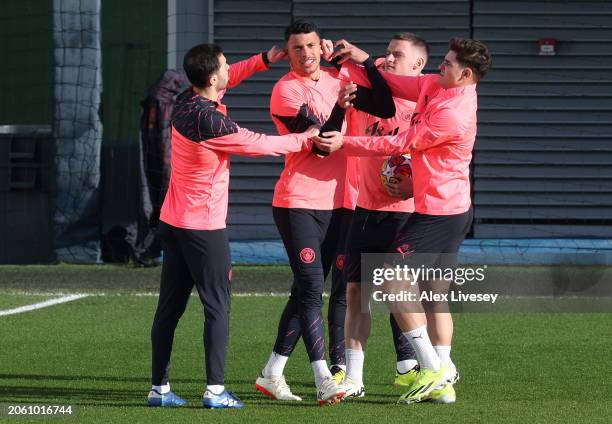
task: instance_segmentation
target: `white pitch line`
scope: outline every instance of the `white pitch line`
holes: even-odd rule
[[[64,303],[72,301],[89,296],[90,295],[84,294],[75,294],[73,295],[65,296],[29,305],[27,305],[16,308],[5,310],[0,310],[0,316],[12,315],[26,312],[43,308],[58,304]]]

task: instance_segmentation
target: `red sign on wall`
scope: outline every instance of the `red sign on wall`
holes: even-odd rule
[[[559,41],[553,38],[542,38],[540,39],[539,40],[539,45],[540,49],[539,51],[539,55],[544,56],[552,56],[556,55],[556,47],[558,42]]]

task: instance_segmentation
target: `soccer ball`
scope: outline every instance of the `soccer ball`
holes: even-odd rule
[[[401,154],[397,155],[391,156],[383,163],[381,171],[381,182],[385,185],[388,183],[397,183],[399,180],[395,177],[399,175],[410,178],[412,174],[411,158],[409,154]]]

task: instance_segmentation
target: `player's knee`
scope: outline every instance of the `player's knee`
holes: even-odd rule
[[[322,294],[323,290],[323,286],[318,284],[312,285],[312,284],[305,287],[300,288],[298,301],[303,309],[321,308],[323,304]]]
[[[341,288],[332,289],[332,290],[330,294],[330,304],[337,304],[341,305],[346,306],[346,285]]]
[[[310,293],[306,293],[301,296],[300,302],[302,309],[320,309],[323,304],[322,298],[320,294]]]
[[[330,297],[330,304],[338,305],[346,307],[347,303],[346,293],[342,293],[344,294],[332,294]]]
[[[347,284],[347,289],[346,294],[348,303],[351,303],[360,302],[361,294],[361,285],[358,283],[351,283]]]

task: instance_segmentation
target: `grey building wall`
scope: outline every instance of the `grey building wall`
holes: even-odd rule
[[[182,69],[182,61],[185,54],[189,48],[196,44],[213,42],[213,0],[167,0],[168,15],[167,20],[167,69]]]
[[[473,13],[474,37],[483,40],[491,49],[494,56],[494,68],[480,86],[479,129],[474,165],[474,196],[475,214],[474,237],[482,238],[583,237],[612,237],[612,67],[612,3],[604,1],[494,1],[475,0]],[[556,56],[539,56],[539,38],[553,38],[558,40]]]

